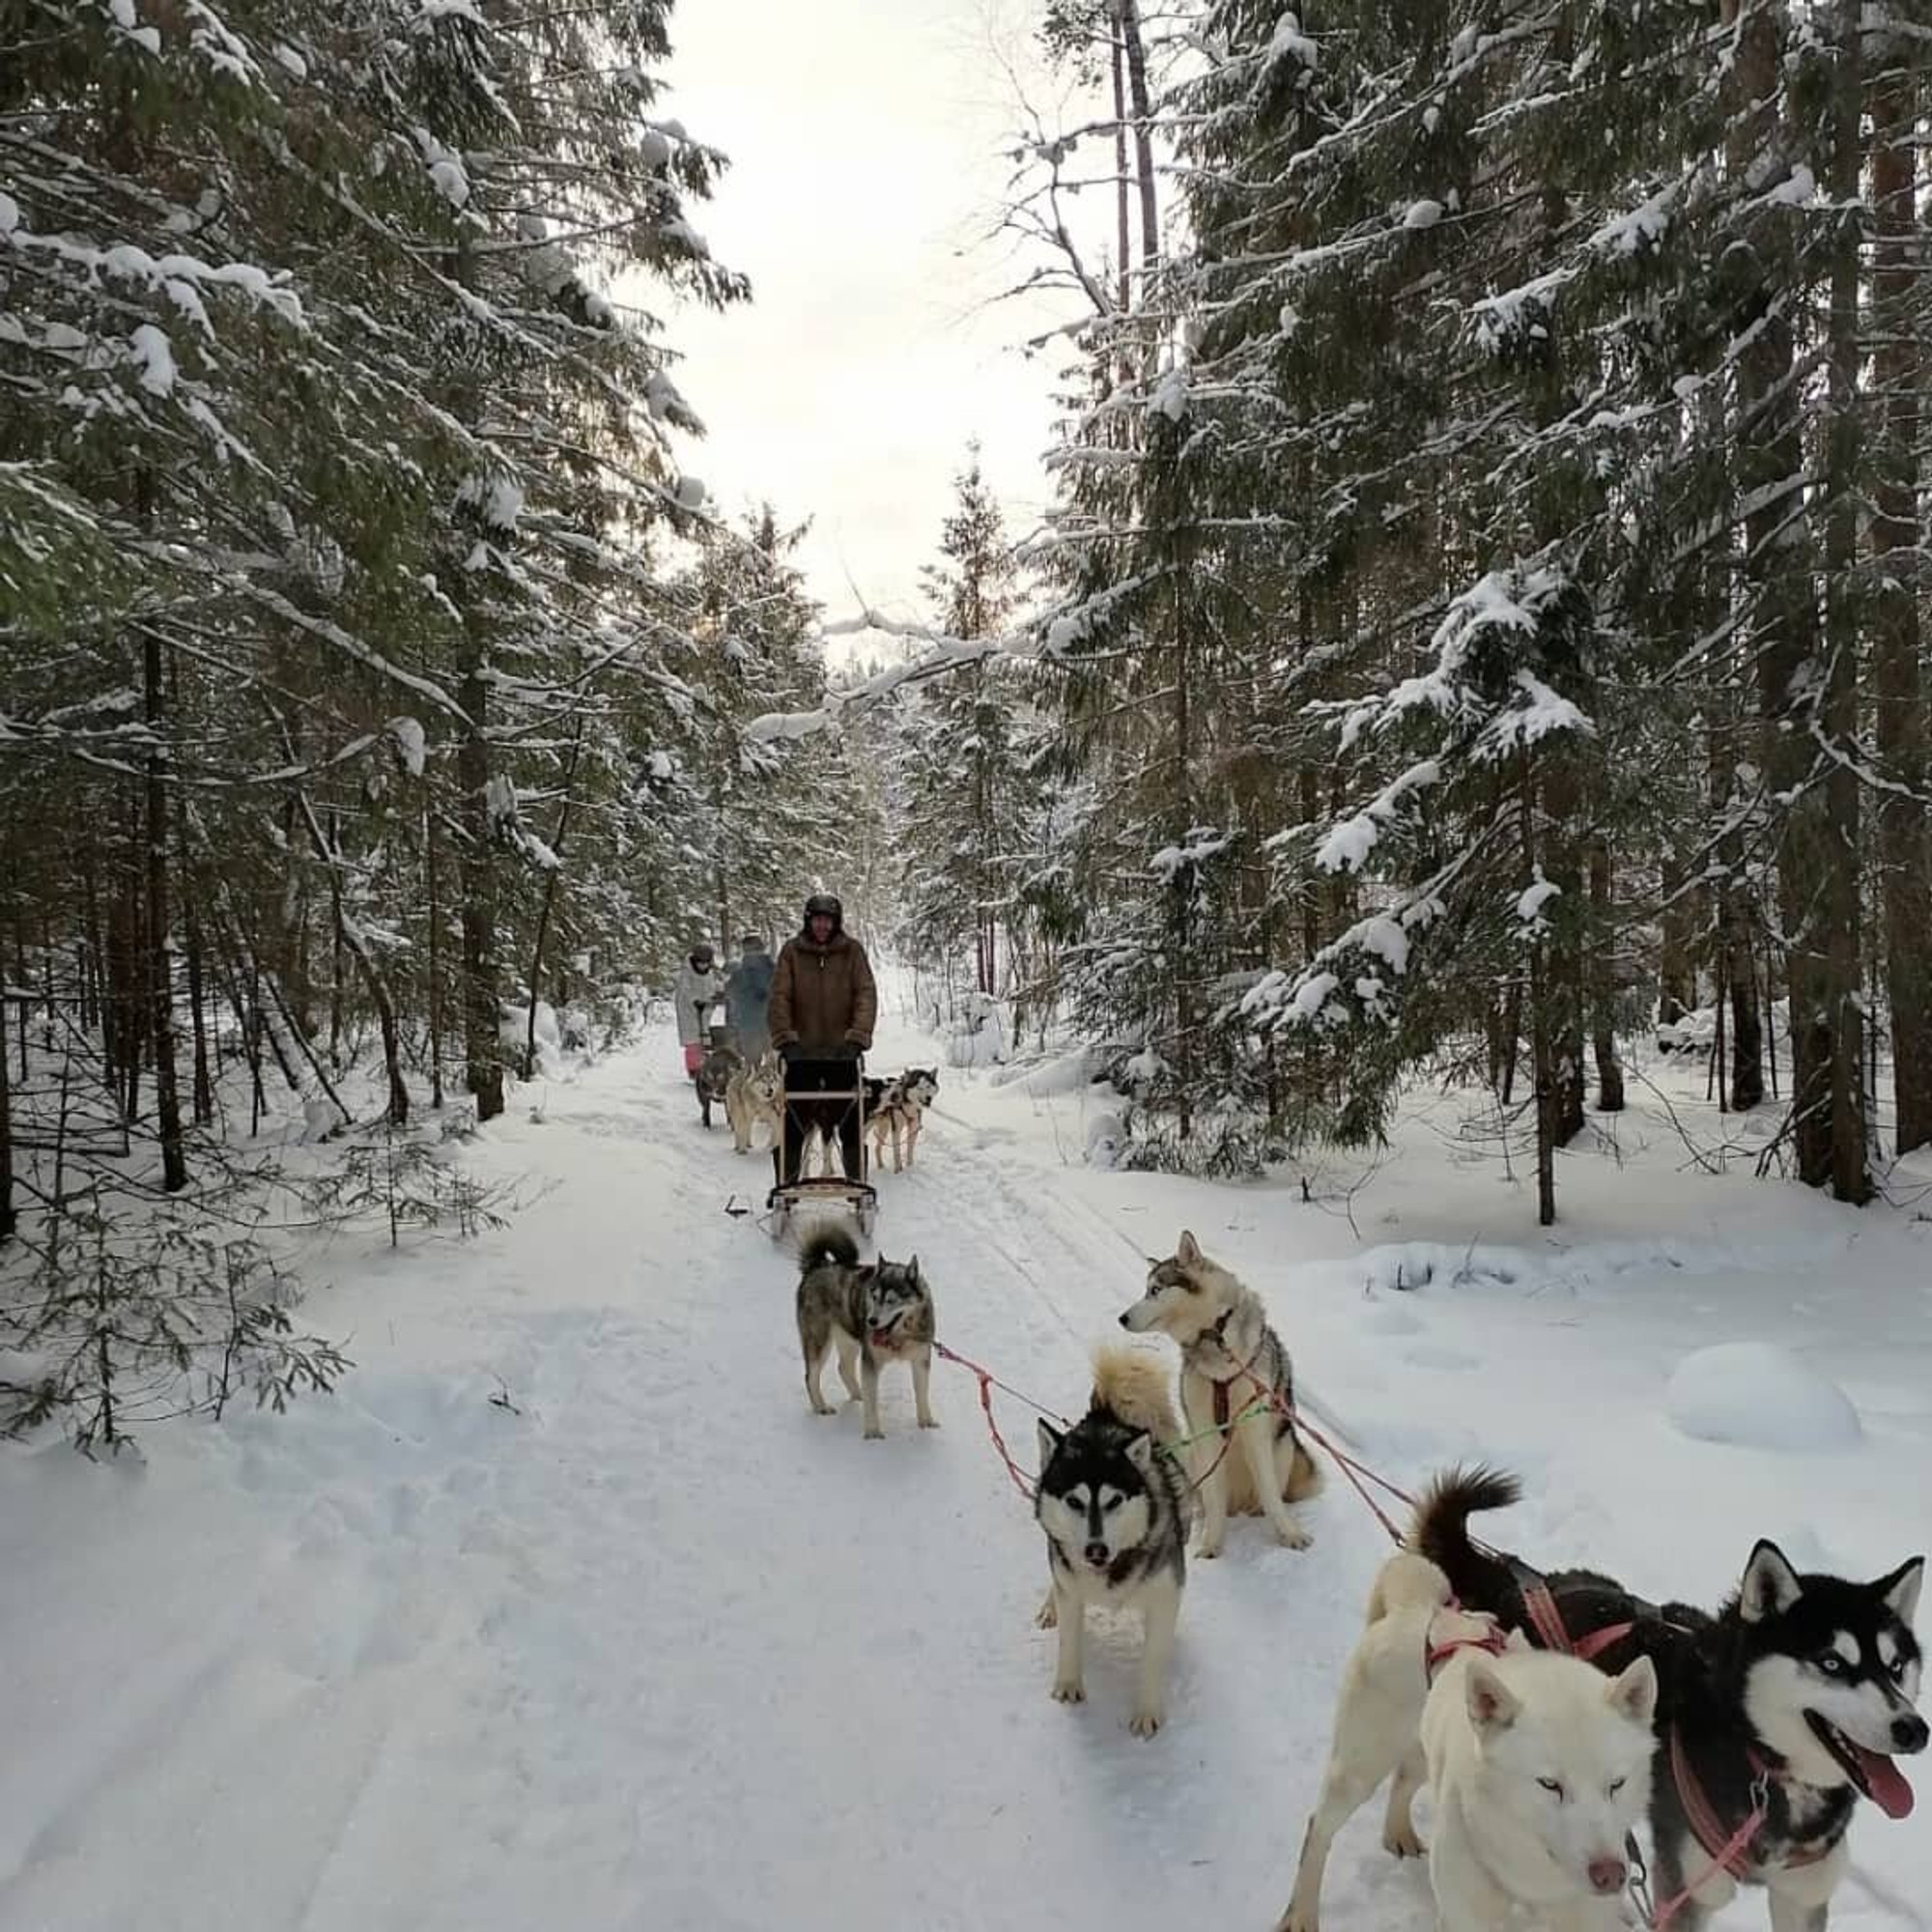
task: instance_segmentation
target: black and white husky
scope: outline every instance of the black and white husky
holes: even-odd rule
[[[875,1167],[883,1162],[886,1147],[890,1141],[895,1174],[912,1167],[925,1111],[934,1103],[938,1091],[938,1075],[934,1069],[911,1068],[888,1081],[867,1080],[867,1127],[873,1144],[872,1160]]]
[[[916,1255],[906,1264],[861,1263],[857,1243],[848,1229],[835,1226],[814,1231],[802,1244],[796,1312],[808,1397],[812,1410],[821,1416],[836,1413],[819,1387],[825,1357],[836,1346],[839,1375],[849,1396],[863,1401],[867,1439],[883,1437],[878,1402],[879,1372],[887,1363],[904,1361],[911,1370],[919,1427],[937,1428],[929,1404],[930,1361],[937,1329],[934,1302]]]
[[[1556,1572],[1542,1579],[1570,1642],[1620,1630],[1592,1659],[1613,1673],[1641,1654],[1653,1658],[1661,1680],[1651,1820],[1656,1858],[1653,1888],[1660,1901],[1689,1894],[1670,1920],[1676,1932],[1698,1932],[1743,1883],[1768,1889],[1772,1932],[1826,1932],[1831,1898],[1848,1864],[1846,1833],[1860,1795],[1895,1819],[1912,1809],[1913,1792],[1892,1760],[1926,1748],[1929,1728],[1917,1709],[1921,1652],[1912,1630],[1924,1566],[1917,1556],[1870,1583],[1798,1572],[1773,1543],[1756,1543],[1737,1591],[1715,1614],[1682,1604],[1650,1605],[1610,1577],[1584,1571]],[[1539,1580],[1514,1559],[1476,1546],[1466,1533],[1469,1515],[1515,1502],[1519,1487],[1509,1476],[1479,1470],[1452,1474],[1435,1485],[1417,1515],[1410,1545],[1441,1569],[1461,1605],[1544,1638],[1535,1605],[1524,1596]]]
[[[1036,1495],[1036,1516],[1047,1539],[1051,1587],[1037,1622],[1058,1631],[1058,1657],[1051,1695],[1068,1703],[1084,1699],[1083,1640],[1088,1607],[1139,1610],[1145,1630],[1139,1678],[1129,1727],[1138,1737],[1153,1736],[1164,1720],[1167,1673],[1184,1583],[1191,1497],[1179,1466],[1166,1447],[1179,1437],[1168,1369],[1156,1358],[1122,1348],[1097,1352],[1090,1411],[1065,1433],[1042,1419],[1037,1429],[1041,1469]]]

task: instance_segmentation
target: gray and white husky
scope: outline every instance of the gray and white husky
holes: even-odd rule
[[[1182,1232],[1174,1257],[1151,1262],[1145,1295],[1118,1318],[1129,1332],[1162,1331],[1179,1344],[1182,1357],[1181,1397],[1202,1495],[1203,1524],[1197,1554],[1208,1559],[1219,1555],[1229,1512],[1265,1515],[1286,1546],[1303,1549],[1313,1539],[1287,1505],[1317,1493],[1321,1475],[1293,1425],[1293,1363],[1255,1292],[1204,1254],[1191,1232]]]
[[[1043,1419],[1037,1427],[1041,1470],[1036,1493],[1036,1517],[1047,1538],[1051,1586],[1037,1622],[1058,1631],[1058,1657],[1051,1695],[1070,1703],[1085,1698],[1082,1653],[1087,1608],[1138,1609],[1145,1629],[1138,1687],[1128,1728],[1141,1737],[1151,1736],[1164,1721],[1166,1679],[1185,1577],[1185,1548],[1192,1499],[1180,1470],[1165,1448],[1179,1436],[1165,1364],[1145,1353],[1115,1348],[1096,1354],[1090,1411],[1065,1433]]]
[[[770,1131],[770,1145],[777,1148],[781,1141],[784,1094],[781,1066],[776,1054],[768,1052],[755,1062],[742,1065],[730,1079],[725,1095],[725,1111],[734,1136],[734,1153],[751,1151],[753,1131],[761,1122]]]
[[[796,1308],[808,1397],[815,1414],[836,1413],[821,1392],[820,1378],[827,1352],[837,1347],[840,1378],[850,1397],[863,1400],[867,1439],[883,1437],[878,1403],[879,1371],[890,1362],[905,1362],[911,1369],[919,1427],[937,1428],[929,1404],[929,1373],[937,1321],[934,1303],[916,1255],[904,1264],[861,1262],[855,1238],[847,1229],[836,1226],[813,1231],[802,1244]]]

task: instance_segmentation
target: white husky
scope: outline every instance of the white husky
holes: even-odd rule
[[[1630,1877],[1625,1846],[1649,1806],[1658,1681],[1652,1661],[1643,1656],[1613,1679],[1574,1656],[1512,1648],[1497,1657],[1462,1649],[1444,1662],[1424,1708],[1421,1733],[1434,1806],[1430,1872],[1441,1932],[1495,1932],[1506,1925],[1545,1932],[1607,1932],[1623,1923],[1620,1898]]]
[[[1406,1550],[1390,1557],[1377,1576],[1367,1608],[1366,1627],[1345,1669],[1330,1749],[1318,1804],[1305,1836],[1293,1899],[1277,1924],[1277,1932],[1319,1932],[1321,1892],[1327,1860],[1336,1834],[1385,1780],[1394,1776],[1382,1832],[1385,1848],[1398,1858],[1423,1855],[1412,1820],[1412,1801],[1426,1775],[1418,1730],[1434,1668],[1463,1646],[1498,1648],[1502,1639],[1495,1619],[1458,1609],[1446,1576],[1430,1560]]]

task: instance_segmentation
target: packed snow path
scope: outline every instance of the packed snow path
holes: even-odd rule
[[[1038,1533],[990,1451],[968,1376],[935,1368],[939,1433],[918,1432],[902,1374],[887,1378],[885,1441],[862,1442],[856,1410],[813,1418],[799,1384],[788,1258],[724,1201],[761,1190],[768,1165],[701,1131],[668,1041],[655,1037],[494,1129],[481,1162],[548,1184],[507,1231],[461,1247],[336,1250],[318,1264],[317,1325],[352,1324],[358,1370],[330,1401],[150,1436],[150,1461],[97,1467],[53,1444],[0,1458],[8,1555],[0,1585],[13,1747],[0,1761],[0,1924],[10,1932],[724,1932],[776,1925],[852,1931],[1268,1925],[1283,1903],[1380,1532],[1339,1483],[1310,1513],[1317,1548],[1295,1555],[1240,1523],[1222,1561],[1192,1570],[1164,1733],[1143,1744],[1123,1728],[1137,1632],[1092,1641],[1086,1705],[1049,1701],[1050,1639],[1031,1628],[1045,1575]],[[1856,1230],[1833,1210],[1737,1185],[1650,1190],[1656,1224],[1637,1241],[1587,1236],[1573,1247],[1479,1248],[1481,1227],[1527,1229],[1520,1195],[1428,1163],[1357,1201],[1379,1249],[1284,1187],[1230,1189],[1063,1166],[1057,1149],[1081,1145],[1071,1100],[1037,1102],[951,1075],[914,1176],[882,1178],[882,1249],[922,1255],[952,1344],[1066,1410],[1083,1402],[1087,1355],[1184,1222],[1264,1291],[1316,1401],[1398,1478],[1477,1452],[1520,1470],[1533,1499],[1505,1525],[1511,1542],[1552,1560],[1585,1554],[1657,1588],[1718,1597],[1762,1530],[1799,1558],[1871,1574],[1926,1546],[1932,1365],[1922,1249],[1910,1226],[1864,1224],[1886,1252],[1860,1259],[1859,1324],[1837,1316]],[[1731,1339],[1747,1310],[1770,1340],[1807,1344],[1863,1412],[1862,1447],[1803,1457],[1691,1441],[1663,1419],[1665,1381],[1687,1350]],[[1340,1932],[1427,1932],[1426,1879],[1383,1858],[1372,1809],[1337,1847],[1325,1920]],[[1932,1873],[1923,1822],[1889,1827],[1866,1810],[1854,1853],[1883,1895],[1923,1898]],[[1834,1928],[1911,1924],[1859,1880],[1842,1891]],[[1003,1403],[1008,1440],[1032,1464],[1032,1416]],[[1755,1899],[1719,1923],[1762,1925]],[[1754,1233],[1719,1239],[1713,1210]]]

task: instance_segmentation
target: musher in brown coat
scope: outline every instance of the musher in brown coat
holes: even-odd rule
[[[786,1105],[781,1145],[773,1151],[778,1183],[782,1186],[799,1175],[806,1133],[812,1125],[838,1130],[846,1177],[864,1179],[860,1117],[856,1102],[835,1101],[815,1105],[799,1095],[855,1090],[859,1080],[858,1057],[870,1047],[878,1009],[875,981],[863,947],[842,929],[842,905],[837,896],[820,894],[806,901],[803,932],[786,942],[780,953],[771,985],[768,1013],[771,1039],[785,1064]]]

